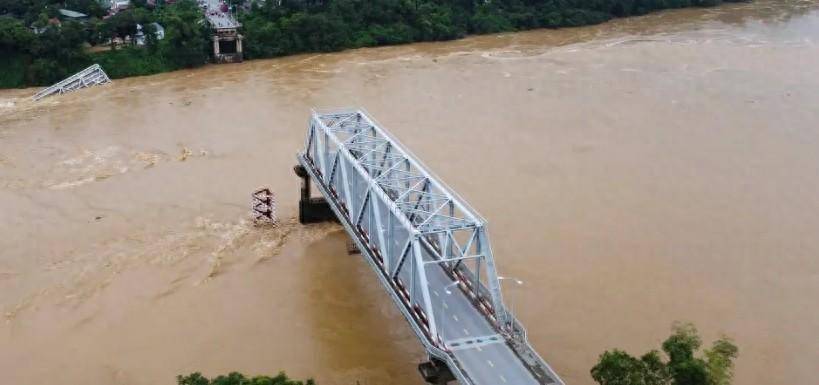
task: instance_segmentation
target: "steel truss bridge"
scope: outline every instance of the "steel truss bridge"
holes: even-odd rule
[[[298,156],[297,172],[305,179],[300,207],[302,219],[309,216],[310,205],[318,204],[316,199],[309,199],[310,179],[318,187],[326,202],[316,210],[335,214],[402,313],[428,353],[431,361],[418,367],[428,382],[443,384],[450,380],[458,380],[462,385],[543,384],[563,385],[562,381],[526,340],[525,330],[504,305],[485,221],[461,198],[432,173],[398,141],[363,110],[350,109],[333,111],[312,111],[304,149]]]

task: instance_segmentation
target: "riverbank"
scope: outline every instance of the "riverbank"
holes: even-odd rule
[[[317,52],[334,52],[349,49],[421,42],[451,40],[473,35],[551,28],[575,27],[598,24],[616,18],[629,17],[666,9],[715,6],[727,2],[743,2],[748,0],[694,0],[650,1],[612,0],[596,2],[581,1],[524,3],[499,1],[474,3],[451,0],[440,1],[388,2],[371,2],[365,3],[328,1],[306,6],[304,2],[268,2],[241,15],[245,40],[245,56],[248,60]],[[64,28],[44,27],[46,31],[36,36],[22,23],[6,17],[0,20],[0,27],[10,38],[0,44],[0,53],[14,60],[0,62],[0,88],[40,85],[49,85],[93,63],[99,63],[113,79],[152,74],[205,65],[211,44],[209,31],[196,25],[205,25],[193,0],[184,0],[172,5],[151,10],[137,9],[124,11],[114,17],[125,21],[102,21],[83,26],[68,22]],[[145,47],[134,47],[106,52],[86,53],[83,35],[98,40],[100,36],[123,37],[136,21],[146,25],[158,20],[166,29],[167,40],[157,41],[150,38]]]

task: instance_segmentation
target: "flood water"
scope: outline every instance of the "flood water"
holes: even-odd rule
[[[723,333],[734,338],[740,349],[735,384],[815,384],[819,353],[819,63],[819,6],[813,1],[759,1],[716,8],[666,12],[590,27],[474,37],[462,40],[263,60],[129,79],[34,103],[28,100],[34,89],[0,92],[0,384],[70,383],[75,384],[173,384],[176,375],[199,371],[211,376],[235,370],[251,374],[272,374],[284,369],[296,378],[315,377],[321,385],[421,385],[415,366],[425,357],[420,345],[361,257],[347,254],[344,232],[336,225],[301,226],[295,220],[299,183],[292,171],[311,107],[359,106],[367,109],[488,219],[499,273],[526,281],[523,287],[505,287],[505,297],[528,328],[532,344],[569,384],[592,385],[588,372],[602,351],[618,346],[638,355],[660,345],[675,320],[695,322],[708,343]],[[279,228],[255,227],[248,222],[250,193],[259,186],[270,186],[278,197]]]

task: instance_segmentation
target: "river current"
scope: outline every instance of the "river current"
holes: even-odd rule
[[[523,287],[505,286],[505,298],[528,328],[531,343],[569,384],[592,385],[589,371],[602,351],[617,347],[638,354],[659,346],[675,320],[695,322],[707,344],[724,333],[739,345],[735,384],[815,384],[819,352],[819,80],[819,6],[815,1],[759,1],[711,8],[668,11],[589,27],[480,36],[454,41],[303,55],[118,80],[111,84],[31,103],[33,89],[0,91],[0,383],[173,384],[177,375],[191,372],[269,374],[284,370],[294,377],[315,377],[321,385],[421,385],[415,366],[425,357],[420,345],[361,257],[347,254],[344,230],[334,224],[300,226],[295,219],[299,182],[291,170],[303,141],[310,107],[363,106],[488,219],[499,273],[524,280]],[[277,193],[279,227],[254,227],[249,221],[250,192],[265,185]]]

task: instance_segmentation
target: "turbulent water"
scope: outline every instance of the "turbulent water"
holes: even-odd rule
[[[200,370],[209,376],[234,370],[255,374],[286,371],[297,377],[315,377],[321,385],[422,384],[415,367],[425,353],[362,259],[346,254],[344,231],[331,224],[303,227],[294,220],[299,182],[292,172],[311,106],[364,106],[488,219],[500,273],[525,280],[524,287],[505,287],[506,299],[528,327],[532,343],[569,384],[592,384],[588,371],[603,350],[619,346],[637,354],[658,346],[675,320],[694,321],[707,341],[727,333],[740,347],[735,384],[814,384],[819,353],[819,71],[819,6],[813,1],[758,1],[715,8],[666,12],[590,27],[474,37],[465,40],[290,57],[128,79],[35,103],[28,101],[35,89],[0,91],[0,384],[172,384],[176,375]],[[280,227],[255,227],[248,222],[249,194],[258,186],[270,186],[278,196]]]

